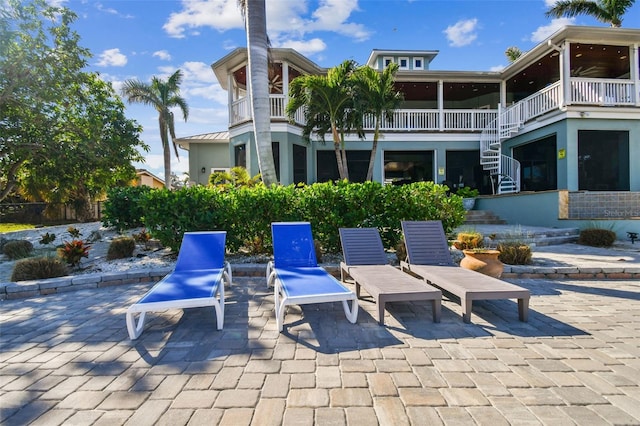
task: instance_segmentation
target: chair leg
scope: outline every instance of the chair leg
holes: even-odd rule
[[[433,320],[435,323],[439,323],[441,319],[441,299],[434,299],[432,302]]]
[[[528,320],[528,314],[529,298],[521,298],[523,299],[518,299],[518,303],[519,317],[520,321],[525,322],[529,321]]]
[[[129,336],[132,341],[138,338],[142,332],[144,325],[146,314],[146,312],[140,312],[137,323],[135,319],[135,312],[127,312],[126,317],[126,322]]]
[[[470,323],[471,321],[472,304],[472,300],[468,300],[464,298],[461,297],[461,303],[463,314],[463,321],[466,323]]]
[[[385,305],[386,305],[385,301],[380,299],[377,301],[378,313],[378,321],[379,325],[384,326],[385,309]]]
[[[349,309],[349,305],[347,300],[343,300],[342,302],[346,317],[352,323],[356,323],[357,319],[358,311],[358,303],[357,298],[351,299],[352,303],[351,304],[351,309]]]

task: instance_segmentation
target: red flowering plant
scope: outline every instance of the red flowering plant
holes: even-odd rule
[[[72,240],[72,241],[64,243],[63,247],[59,250],[59,254],[62,259],[69,265],[73,267],[78,266],[82,258],[88,258],[88,253],[91,246],[80,240]]]

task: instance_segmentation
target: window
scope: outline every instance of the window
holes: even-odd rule
[[[399,66],[399,69],[405,70],[409,69],[409,58],[407,57],[400,57],[398,62]]]
[[[594,131],[580,130],[578,134],[578,182],[579,190],[606,191],[630,191],[630,168],[629,131]]]
[[[280,180],[280,159],[279,146],[279,142],[273,142],[272,140],[272,151],[275,168],[276,174],[276,178],[279,182]]]
[[[433,151],[384,151],[384,184],[400,185],[423,181],[433,181]]]
[[[391,64],[392,63],[394,63],[394,58],[392,57],[383,57],[383,68],[385,68]]]
[[[480,164],[480,150],[465,150],[455,151],[451,150],[446,152],[446,172],[445,179],[442,183],[446,185],[454,193],[460,188],[466,186],[479,190],[481,194],[492,194],[491,183],[487,172],[485,172]]]
[[[235,160],[234,165],[246,168],[246,147],[243,143],[242,145],[238,145],[234,147],[234,154]]]
[[[358,150],[360,151],[353,151],[347,150],[347,163],[350,182],[365,182],[367,173],[370,155],[370,151]],[[336,156],[334,150],[323,150],[317,152],[317,181],[322,182],[338,180],[340,179],[338,171]]]
[[[422,70],[423,68],[423,59],[421,58],[414,58],[413,61],[413,69],[416,70]]]
[[[552,190],[557,189],[557,164],[556,155],[557,149],[556,134],[542,139],[514,148],[513,152],[514,156],[521,164],[521,189],[524,191],[535,191]]]
[[[293,144],[293,175],[294,183],[307,183],[307,148],[303,146]]]

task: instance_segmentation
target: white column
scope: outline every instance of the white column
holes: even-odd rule
[[[572,104],[571,89],[571,74],[570,76],[571,65],[570,44],[569,42],[565,42],[559,56],[560,64],[560,73],[562,92],[563,102],[562,106],[566,106]]]
[[[441,80],[439,80],[438,83],[437,98],[438,96],[438,108],[439,126],[439,130],[442,131],[444,130],[444,126],[445,122],[444,117],[444,109],[443,88],[444,82]]]
[[[229,70],[227,75],[228,107],[228,120],[229,124],[233,124],[234,117],[233,110],[234,90],[234,86],[233,75]]]
[[[288,62],[282,62],[282,73],[283,94],[285,98],[285,107],[287,102],[288,96],[289,74],[289,66]]]
[[[640,106],[640,70],[639,72],[640,64],[640,44],[636,43],[634,46],[630,47],[630,77],[634,83],[635,106]]]

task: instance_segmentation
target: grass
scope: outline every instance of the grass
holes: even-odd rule
[[[0,233],[18,231],[26,230],[35,228],[35,225],[30,224],[12,223],[0,223]]]

